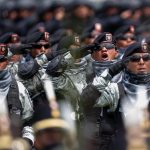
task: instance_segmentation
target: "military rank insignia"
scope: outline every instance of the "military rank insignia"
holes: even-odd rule
[[[108,33],[106,35],[106,41],[111,42],[112,42],[112,34]]]
[[[16,43],[20,42],[19,36],[16,34],[12,34],[11,37],[11,43]]]
[[[47,41],[49,41],[49,37],[50,37],[48,32],[44,32],[44,37],[45,41],[49,42]]]
[[[7,50],[8,52],[7,47],[5,44],[0,44],[0,55],[5,55],[6,57],[7,54]]]
[[[142,50],[143,52],[147,52],[148,50],[148,44],[145,42],[141,44]]]
[[[75,36],[74,41],[75,39],[75,44],[80,45],[80,40],[79,36]]]

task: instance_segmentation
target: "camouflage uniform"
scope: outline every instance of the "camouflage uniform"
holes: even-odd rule
[[[85,88],[87,84],[86,81],[86,72],[85,68],[87,64],[86,60],[84,58],[79,60],[79,62],[75,62],[75,58],[74,60],[73,58],[69,52],[65,54],[64,57],[69,65],[68,66],[65,72],[70,78],[71,79],[78,90],[79,93],[81,93],[83,89],[84,88]]]
[[[47,59],[46,59],[44,54],[42,54],[42,55],[36,58],[35,59],[39,66],[39,69],[35,71],[37,72],[32,76],[33,77],[22,79],[24,78],[22,78],[18,75],[15,76],[17,80],[23,83],[24,85],[28,90],[31,97],[32,99],[33,97],[34,96],[40,93],[41,93],[42,89],[43,91],[43,87],[42,83],[41,78],[45,71],[42,66],[44,64],[47,62]],[[33,59],[29,61],[34,61]],[[27,63],[29,62],[25,62],[23,63]]]

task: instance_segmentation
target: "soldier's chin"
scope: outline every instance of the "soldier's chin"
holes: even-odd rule
[[[137,74],[141,75],[145,75],[150,73],[150,72],[143,70],[138,70]]]

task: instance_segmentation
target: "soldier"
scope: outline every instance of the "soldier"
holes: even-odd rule
[[[102,33],[95,39],[93,43],[94,45],[91,51],[91,54],[87,56],[86,57],[88,61],[88,65],[86,67],[86,74],[87,82],[89,83],[93,81],[93,77],[96,75],[98,76],[99,75],[107,68],[114,63],[119,59],[119,54],[116,45],[115,41],[111,33],[103,32],[105,33]]]
[[[79,93],[81,93],[83,88],[86,86],[85,66],[87,65],[85,58],[82,58],[80,53],[80,41],[79,36],[64,36],[60,41],[58,45],[58,52],[63,51],[64,51],[63,57],[64,57],[67,63],[67,67],[65,71],[65,72],[71,79],[75,85]]]
[[[81,40],[83,44],[84,45],[88,45],[93,43],[93,42],[100,33],[102,33],[103,28],[101,23],[99,22],[101,21],[95,21],[95,22],[90,25],[91,26],[86,27],[82,34],[81,35]]]
[[[22,131],[24,139],[25,138],[27,138],[33,145],[34,139],[33,132],[31,127],[30,126],[29,122],[31,118],[33,113],[33,109],[31,100],[27,90],[22,84],[14,79],[11,75],[7,68],[8,62],[7,58],[3,55],[0,55],[0,83],[1,81],[0,88],[0,94],[1,100],[3,100],[7,101],[8,109],[12,123],[13,124],[15,125],[16,122],[22,121],[22,122],[24,125],[24,127]],[[18,137],[17,131],[14,131],[13,135],[17,134]]]
[[[115,45],[115,42],[113,38],[111,33],[102,33],[95,39],[94,44],[91,55],[89,55],[89,62],[86,68],[87,68],[87,81],[89,84],[83,91],[81,95],[81,101],[80,105],[83,110],[84,117],[83,124],[83,128],[81,125],[81,131],[83,131],[83,148],[86,149],[91,149],[95,150],[99,149],[100,145],[100,142],[106,138],[101,135],[99,135],[99,130],[103,130],[103,132],[107,131],[107,129],[100,128],[100,125],[102,121],[110,128],[111,124],[111,123],[106,121],[110,118],[110,117],[105,110],[105,109],[91,107],[94,102],[95,95],[99,94],[99,92],[93,92],[90,86],[91,82],[92,83],[95,76],[100,76],[101,73],[106,69],[112,65],[117,61],[117,57],[119,56],[117,49]],[[88,128],[92,128],[95,130],[88,131]],[[110,141],[109,137],[107,140]],[[91,94],[89,97],[89,93]],[[101,148],[103,148],[102,145]]]
[[[116,44],[120,53],[123,54],[128,46],[137,41],[137,39],[135,33],[135,26],[131,25],[127,25],[127,26],[120,27],[120,28],[116,30],[116,32],[114,33],[116,41]]]
[[[24,41],[28,44],[31,44],[33,47],[33,49],[30,53],[30,57],[29,59],[33,58],[37,58],[35,57],[37,56],[44,53],[45,55],[49,50],[50,52],[50,43],[49,39],[50,41],[49,33],[47,32],[42,32],[39,31],[35,32],[30,35],[29,34],[26,38],[26,41]]]
[[[8,111],[8,107],[6,101],[3,99],[1,99],[0,114],[0,142],[1,140],[0,145],[0,150],[10,150],[14,149],[18,150],[23,148],[23,150],[29,150],[29,143],[24,139],[20,137],[19,139],[19,137],[15,137],[12,135],[12,131],[15,130],[15,132],[18,132],[18,128],[14,128],[14,127],[18,127],[18,124],[19,122],[16,123],[15,126],[12,127],[11,121],[9,117]],[[17,121],[16,118],[15,119],[14,117],[15,121]]]
[[[18,53],[17,54],[14,50],[14,48],[20,45],[21,44],[21,40],[18,34],[11,32],[3,34],[0,38],[0,42],[6,44],[8,49],[9,64],[8,67],[10,71],[13,75],[16,75],[18,71],[18,65],[23,59],[23,52],[20,51],[20,54],[18,50]]]
[[[31,46],[29,50],[30,50],[28,54],[25,59],[25,61],[19,64],[18,69],[18,76],[16,76],[17,80],[21,81],[25,86],[28,90],[31,97],[31,98],[37,94],[41,93],[42,89],[43,90],[42,86],[41,77],[43,75],[44,71],[43,66],[44,68],[44,64],[48,63],[49,58],[53,55],[51,52],[50,48],[49,39],[49,35],[46,31],[46,33],[39,32],[35,32],[30,36],[28,36],[26,42],[30,44]]]
[[[129,117],[130,111],[128,110],[132,110],[136,108],[138,101],[137,96],[141,95],[142,92],[145,92],[148,97],[149,93],[149,77],[150,69],[149,71],[150,59],[149,48],[147,44],[148,43],[134,43],[128,47],[125,53],[123,58],[123,62],[119,62],[109,68],[109,70],[104,72],[99,77],[95,77],[93,84],[98,89],[101,94],[101,96],[97,95],[95,107],[108,107],[107,112],[111,112],[113,117],[111,121],[113,126],[112,126],[114,131],[110,134],[114,136],[112,137],[111,135],[111,139],[107,144],[109,143],[111,149],[119,150],[120,149],[126,149],[127,147],[127,142],[125,137],[126,131],[124,122],[123,118],[125,118],[125,120]],[[123,81],[117,84],[115,83],[108,84],[113,76],[122,70],[124,70],[124,75],[122,80]],[[142,91],[138,91],[138,89],[144,87],[145,87]],[[146,101],[149,103],[149,98],[147,97]],[[138,116],[135,114],[134,119]],[[105,135],[107,134],[105,133],[101,133]],[[146,105],[147,109],[148,105]]]
[[[80,110],[79,108],[80,94],[77,88],[74,83],[71,79],[66,73],[65,70],[67,66],[67,64],[62,56],[58,56],[55,58],[50,62],[49,63],[45,74],[42,78],[43,82],[52,81],[57,99],[58,102],[61,106],[62,102],[65,102],[65,108],[70,110],[70,114],[69,112],[68,116],[64,115],[67,117],[69,117],[71,118],[70,122],[74,122],[75,126],[74,128],[78,130],[79,132],[78,127],[79,127],[82,115]],[[47,87],[47,91],[49,91],[48,89]]]
[[[79,96],[80,96],[78,91],[73,82],[70,78],[65,72],[66,67],[67,69],[67,64],[64,59],[63,56],[58,55],[60,56],[55,57],[48,65],[45,73],[42,77],[43,82],[44,81],[48,80],[52,81],[54,88],[57,99],[59,102],[64,96],[64,98],[67,102],[71,104],[71,106],[75,113],[77,111],[76,109],[78,101],[79,101]]]

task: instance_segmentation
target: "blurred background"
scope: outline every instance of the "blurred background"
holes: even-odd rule
[[[143,33],[143,26],[146,31],[149,31],[148,27],[150,14],[150,1],[148,0],[105,0],[0,0],[0,35],[1,35],[7,32],[14,32],[18,34],[22,37],[26,36],[28,32],[29,33],[38,28],[41,27],[45,30],[47,30],[50,34],[54,34],[59,29],[63,29],[67,30],[69,34],[76,33],[80,35],[86,32],[92,25],[96,23],[100,23],[102,28],[102,32],[106,32],[105,31],[113,33],[120,27],[127,25],[132,25],[136,26],[138,31]]]

